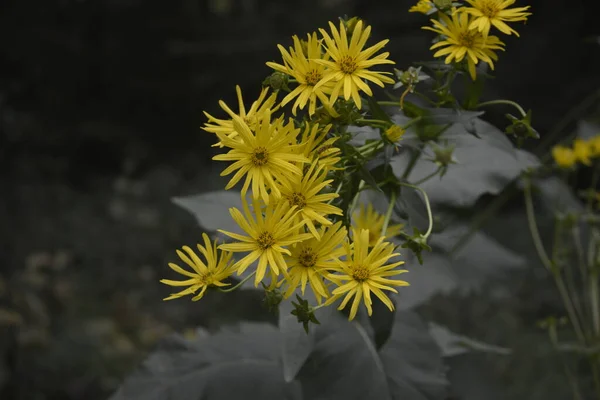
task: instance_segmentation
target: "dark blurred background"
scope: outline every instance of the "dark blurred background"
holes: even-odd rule
[[[304,35],[345,14],[360,16],[373,26],[374,39],[391,38],[388,48],[399,69],[405,69],[411,62],[432,59],[428,49],[432,35],[420,29],[428,18],[407,12],[413,1],[313,0],[290,2],[271,0],[174,0],[166,2],[134,0],[73,0],[51,1],[3,0],[0,4],[0,399],[105,399],[163,335],[200,326],[211,328],[243,316],[255,319],[272,319],[260,306],[260,298],[246,291],[224,299],[216,295],[194,304],[186,300],[162,303],[169,290],[157,281],[168,274],[166,263],[175,260],[175,248],[198,241],[201,231],[191,216],[172,205],[170,197],[223,188],[218,175],[221,166],[211,164],[213,136],[198,129],[204,122],[203,109],[219,117],[218,99],[235,105],[235,85],[239,83],[248,103],[258,95],[261,81],[270,73],[264,62],[280,59],[276,44],[288,45],[292,34]],[[590,106],[577,107],[600,86],[600,45],[595,0],[531,0],[533,15],[526,25],[516,26],[522,37],[504,37],[508,49],[501,56],[484,98],[510,98],[534,110],[534,124],[543,137],[559,124],[585,116]],[[485,116],[503,125],[506,109]],[[569,131],[568,125],[554,136],[554,140]]]

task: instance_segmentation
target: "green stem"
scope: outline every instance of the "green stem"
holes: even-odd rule
[[[343,182],[340,182],[337,187],[335,192],[333,193],[335,194],[339,194],[340,191],[343,185]],[[329,200],[327,204],[331,204],[336,198],[332,198],[334,199]]]
[[[412,119],[403,126],[401,127],[405,130],[406,130],[411,126],[417,123],[423,119],[422,115],[417,117]]]
[[[438,167],[435,171],[423,178],[418,181],[413,183],[415,185],[419,185],[427,181],[438,174],[442,168],[440,167]]]
[[[409,162],[401,178],[402,180],[406,180],[415,166],[417,162],[421,155],[423,147],[423,144],[420,144],[419,147],[415,153],[414,151]]]
[[[548,333],[553,347],[555,351],[563,366],[564,371],[573,392],[574,398],[575,399],[581,400],[582,398],[580,391],[579,386],[577,382],[560,351],[558,348],[558,337],[555,324],[549,327]]]
[[[415,189],[416,190],[421,192],[424,198],[425,203],[427,211],[429,224],[428,228],[425,234],[424,233],[424,238],[427,239],[430,235],[432,231],[433,227],[433,219],[429,200],[426,192],[421,188],[412,184],[407,183],[403,182],[399,182],[400,185]]]
[[[356,122],[356,123],[368,125],[382,126],[385,127],[389,126],[390,124],[389,122],[375,119],[358,119]]]
[[[589,277],[590,293],[590,297],[592,312],[593,324],[593,328],[594,338],[597,339],[600,337],[600,294],[598,288],[598,273],[594,269]]]
[[[377,104],[384,106],[398,106],[399,108],[400,103],[395,101],[378,101]]]
[[[391,195],[390,200],[390,202],[386,213],[385,216],[384,222],[382,226],[381,237],[385,236],[391,217],[396,201],[396,190],[394,190]]]
[[[249,275],[237,284],[231,288],[225,289],[218,288],[218,290],[224,293],[231,292],[236,290],[253,277],[256,273],[256,270]]]
[[[359,184],[358,190],[350,206],[349,211],[349,215],[352,216],[358,202],[358,201],[360,194],[360,193],[365,185],[365,181],[361,180]]]
[[[519,104],[515,102],[510,100],[499,99],[497,100],[493,100],[484,102],[477,104],[478,105],[474,108],[480,108],[486,106],[499,104],[503,104],[510,105],[514,107],[519,111],[523,118],[527,116],[527,114],[524,110]]]

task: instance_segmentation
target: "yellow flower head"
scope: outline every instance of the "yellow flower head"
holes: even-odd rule
[[[591,165],[592,149],[589,142],[583,139],[575,139],[573,145],[573,151],[575,155],[577,161],[578,161],[585,165],[589,166]]]
[[[250,109],[246,111],[240,86],[236,85],[236,90],[238,101],[239,112],[235,114],[222,100],[218,101],[220,106],[232,119],[218,119],[204,111],[208,121],[202,129],[208,132],[215,133],[220,137],[224,135],[234,139],[238,134],[235,130],[233,124],[233,116],[239,116],[253,129],[266,110],[273,112],[279,107],[275,107],[276,97],[275,92],[267,98],[269,87],[263,88],[258,99],[252,103]],[[222,143],[219,142],[213,146],[223,147]]]
[[[474,81],[476,78],[476,65],[480,60],[490,65],[491,69],[494,69],[494,63],[498,58],[494,50],[503,50],[504,44],[495,36],[490,36],[484,37],[482,33],[476,30],[469,30],[470,20],[467,13],[458,13],[454,12],[451,18],[444,14],[440,14],[441,22],[437,20],[431,20],[433,27],[423,27],[423,29],[430,30],[443,36],[443,40],[441,40],[430,47],[431,50],[445,47],[434,52],[434,57],[441,57],[445,56],[445,63],[460,62],[466,57],[469,74]]]
[[[398,293],[392,286],[409,286],[407,282],[400,280],[394,280],[389,278],[409,271],[394,269],[405,262],[403,261],[389,263],[389,259],[401,254],[393,253],[394,245],[388,242],[384,242],[384,237],[378,240],[373,248],[369,249],[369,230],[353,230],[354,244],[345,243],[344,247],[346,259],[338,261],[335,274],[330,274],[326,277],[338,287],[332,291],[332,296],[325,304],[330,304],[341,297],[345,296],[338,309],[343,309],[353,296],[354,298],[348,319],[352,320],[356,316],[359,304],[363,301],[369,315],[372,315],[372,306],[371,291],[392,311],[395,307],[383,290]]]
[[[558,145],[553,147],[552,151],[552,155],[555,162],[558,166],[562,168],[569,169],[573,167],[577,163],[577,158],[574,151],[570,148],[563,146]]]
[[[339,215],[343,214],[342,210],[327,203],[339,196],[337,193],[322,193],[320,192],[333,181],[332,179],[326,180],[327,171],[319,166],[317,162],[313,162],[303,176],[290,180],[290,187],[281,187],[282,201],[287,201],[291,205],[297,207],[297,220],[301,221],[317,239],[320,237],[314,223],[315,222],[325,226],[333,224],[325,216],[330,214]]]
[[[416,5],[412,6],[409,10],[409,12],[418,12],[423,14],[427,14],[433,9],[433,5],[431,1],[427,0],[419,0]]]
[[[289,277],[286,281],[287,285],[287,289],[283,296],[287,298],[292,295],[299,285],[303,296],[308,282],[318,303],[321,304],[321,298],[329,298],[329,292],[324,282],[325,277],[329,271],[337,267],[339,259],[344,253],[342,245],[347,239],[347,232],[345,227],[343,227],[341,221],[331,226],[320,228],[320,239],[312,238],[301,242],[289,248],[292,255],[284,257],[289,268]]]
[[[228,153],[214,156],[213,160],[228,161],[236,161],[221,173],[221,176],[226,176],[237,170],[225,188],[227,190],[231,188],[246,174],[246,178],[242,190],[243,197],[247,192],[248,187],[252,182],[252,194],[255,199],[261,197],[265,203],[269,203],[269,195],[266,184],[278,198],[280,194],[276,180],[282,185],[286,186],[296,176],[302,176],[302,170],[295,164],[309,162],[307,158],[297,152],[296,145],[289,145],[295,141],[300,129],[294,129],[292,124],[270,123],[270,113],[267,109],[264,117],[259,121],[254,133],[244,121],[238,116],[233,117],[234,128],[239,134],[242,140],[238,140],[223,136],[222,141],[223,145],[232,149]]]
[[[324,127],[317,124],[306,124],[303,133],[301,134],[299,146],[300,153],[312,161],[317,160],[320,166],[332,169],[333,166],[341,159],[339,156],[341,152],[339,148],[333,146],[340,136],[334,136],[330,138],[326,138],[332,125],[328,125]]]
[[[459,12],[463,12],[474,16],[469,26],[470,29],[474,29],[480,32],[487,37],[492,25],[498,29],[503,33],[509,35],[514,34],[518,36],[520,35],[504,22],[526,21],[528,16],[532,14],[527,12],[530,6],[507,9],[517,0],[465,0],[472,6],[458,9]]]
[[[353,226],[357,231],[368,230],[369,234],[369,246],[374,246],[380,238],[385,220],[385,216],[377,212],[370,203],[365,209],[364,203],[360,205],[359,211],[354,213],[353,218]],[[397,224],[393,225],[388,225],[385,235],[386,238],[390,238],[399,235],[403,228],[404,224]]]
[[[177,249],[177,254],[184,263],[191,267],[192,271],[186,270],[173,263],[168,264],[171,269],[189,278],[183,281],[176,281],[164,279],[159,281],[169,286],[178,287],[188,286],[188,288],[180,292],[171,295],[163,300],[170,300],[191,294],[195,294],[200,288],[200,293],[193,297],[191,301],[196,301],[202,298],[208,287],[213,286],[221,287],[229,285],[221,281],[228,278],[234,271],[231,260],[233,255],[228,252],[217,250],[217,244],[216,239],[212,245],[207,234],[203,233],[204,245],[197,244],[198,251],[204,256],[205,262],[200,259],[189,246],[184,246],[183,249],[187,254]]]
[[[219,245],[220,249],[233,252],[250,252],[233,266],[238,269],[238,274],[242,274],[252,263],[258,260],[258,264],[255,277],[255,287],[261,282],[269,268],[272,278],[276,279],[280,273],[287,275],[287,267],[282,254],[292,255],[285,247],[312,237],[311,233],[298,233],[304,222],[297,222],[296,216],[297,210],[286,202],[279,202],[276,206],[268,205],[263,208],[258,201],[253,201],[253,209],[251,213],[247,201],[242,197],[244,215],[236,208],[230,208],[230,213],[235,222],[239,225],[246,235],[220,230],[218,231],[240,242]]]
[[[375,83],[382,88],[385,83],[391,84],[395,82],[383,72],[372,71],[368,68],[381,64],[394,64],[394,62],[387,59],[390,53],[386,52],[374,56],[374,54],[384,47],[389,40],[384,40],[366,49],[364,47],[370,35],[371,29],[370,25],[363,29],[363,20],[357,22],[349,40],[344,24],[340,20],[340,27],[339,32],[333,23],[329,23],[333,38],[323,29],[319,29],[325,41],[326,50],[333,60],[314,60],[328,68],[324,77],[315,87],[318,88],[331,82],[335,83],[330,98],[330,103],[333,104],[341,94],[348,100],[352,98],[359,109],[361,108],[361,99],[358,91],[362,91],[372,97],[372,92],[365,80]]]
[[[290,47],[288,52],[283,46],[277,45],[283,57],[283,65],[272,62],[266,62],[267,66],[292,77],[298,82],[298,86],[281,101],[282,107],[295,98],[296,98],[292,110],[292,114],[296,115],[297,108],[303,109],[309,102],[309,115],[313,115],[316,109],[317,99],[336,115],[329,105],[327,96],[331,93],[333,87],[332,83],[316,87],[316,85],[323,77],[326,71],[326,67],[315,60],[328,60],[330,55],[322,53],[321,41],[318,40],[316,33],[308,34],[307,41],[301,41],[297,36],[293,36],[294,47]]]
[[[405,133],[405,129],[398,125],[394,124],[385,131],[384,133],[388,140],[389,140],[393,143],[394,143],[401,139],[402,137]]]

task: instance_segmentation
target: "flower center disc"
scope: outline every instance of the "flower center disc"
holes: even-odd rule
[[[468,48],[473,48],[477,34],[477,32],[464,32],[460,34],[458,40],[459,38],[460,45],[461,45]]]
[[[498,5],[496,1],[483,1],[480,7],[480,10],[486,17],[491,18],[495,17],[499,10],[499,9]]]
[[[271,247],[275,242],[274,238],[272,234],[268,232],[262,232],[258,237],[256,240],[258,245],[259,246],[261,250],[265,250]]]
[[[310,70],[305,76],[306,84],[310,86],[314,86],[321,80],[322,76],[322,75],[319,71],[315,70]]]
[[[268,153],[266,148],[262,147],[257,147],[254,151],[251,157],[251,159],[252,163],[256,166],[264,166],[268,161]]]
[[[287,198],[291,205],[294,206],[294,205],[298,207],[298,209],[303,209],[306,205],[306,199],[304,195],[296,192],[287,197]]]
[[[342,72],[346,74],[351,74],[355,72],[358,67],[356,62],[354,58],[346,55],[341,58],[338,62],[341,72]]]
[[[311,247],[308,247],[303,249],[302,250],[298,256],[298,260],[301,265],[307,268],[309,268],[313,267],[316,263],[317,259],[317,255],[313,252]]]
[[[357,266],[353,266],[352,273],[353,278],[358,282],[362,282],[366,280],[370,277],[370,271],[366,268],[365,267],[360,265],[355,265]]]

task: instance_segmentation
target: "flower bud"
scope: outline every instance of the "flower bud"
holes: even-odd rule
[[[394,143],[400,140],[405,133],[405,129],[398,125],[394,124],[387,129],[385,130],[384,134],[387,139],[391,142]]]

